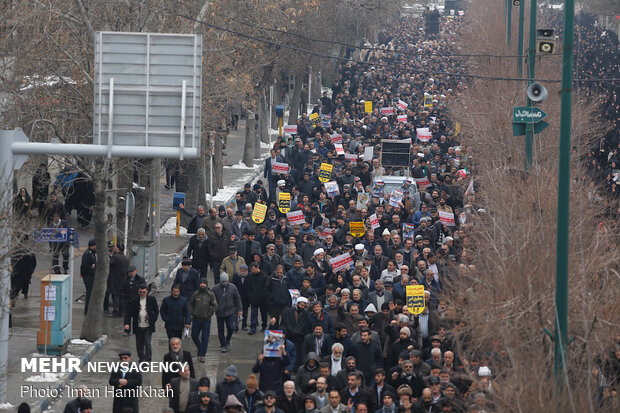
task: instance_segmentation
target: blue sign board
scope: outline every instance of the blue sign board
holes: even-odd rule
[[[175,210],[179,210],[180,208],[179,206],[182,202],[184,205],[185,201],[185,193],[181,192],[175,192],[173,196],[173,209]]]
[[[60,243],[68,241],[69,233],[70,229],[61,227],[62,228],[49,228],[33,229],[33,237],[34,241],[39,242],[49,242]]]

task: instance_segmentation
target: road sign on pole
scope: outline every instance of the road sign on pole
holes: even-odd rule
[[[536,123],[540,121],[548,115],[540,109],[536,107],[513,107],[513,123]]]

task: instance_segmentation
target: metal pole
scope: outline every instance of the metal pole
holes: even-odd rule
[[[158,262],[159,260],[160,238],[159,232],[160,228],[160,173],[161,159],[157,158],[153,158],[151,165],[151,175],[150,179],[151,187],[151,220],[153,239],[156,243],[156,251],[154,261],[154,263],[149,263],[149,269],[153,269],[151,274],[156,275],[159,268]],[[146,278],[147,274],[142,275]]]
[[[271,135],[272,127],[272,123],[273,103],[273,96],[274,88],[272,84],[269,89],[270,100],[269,107],[269,117],[268,115],[269,121],[269,146],[271,149],[272,145],[272,139]]]
[[[12,220],[12,210],[11,206],[13,171],[13,154],[10,148],[11,141],[4,138],[4,135],[0,143],[3,147],[0,150],[0,214],[4,215],[4,221],[0,226],[0,268],[0,403],[5,403],[7,398],[8,356],[9,326],[10,304],[10,271],[9,273],[10,258],[11,230],[9,224]]]
[[[69,272],[70,276],[69,289],[69,329],[70,337],[72,334],[71,332],[72,328],[72,321],[73,299],[73,283],[75,279],[74,272],[74,267],[75,249],[73,243],[71,243],[69,249]],[[74,232],[72,228],[71,228],[66,236],[70,237],[72,232]]]
[[[506,0],[505,4],[507,12],[507,47],[509,51],[511,47],[511,43],[512,21],[512,4],[511,0]]]
[[[536,42],[537,3],[537,0],[530,0],[530,14],[529,35],[528,58],[528,78],[527,85],[529,86],[534,81],[535,75],[535,64]],[[526,124],[525,149],[526,158],[525,161],[525,168],[526,172],[530,170],[532,164],[533,152],[532,144],[533,146],[534,123],[530,122]],[[527,97],[527,106],[532,107],[532,101]],[[522,58],[518,60],[522,63]],[[520,4],[523,5],[523,0]]]
[[[309,66],[308,69],[309,73],[308,74],[308,109],[306,110],[310,110],[311,101],[311,97],[312,79],[312,66]]]
[[[555,341],[554,377],[555,381],[554,394],[556,401],[556,409],[558,413],[563,410],[559,403],[563,395],[565,379],[567,373],[565,356],[568,338],[567,331],[568,282],[569,226],[570,176],[571,141],[572,78],[573,74],[574,0],[565,0],[564,5],[563,47],[562,64],[561,114],[559,155],[557,227],[556,252],[556,283],[555,300],[556,310]]]
[[[524,38],[523,40],[524,32],[524,0],[522,0],[519,5],[518,33],[518,41],[517,52],[518,56],[517,61],[517,71],[518,77],[523,77],[523,50]]]
[[[125,220],[124,227],[124,245],[125,249],[124,251],[126,256],[129,257],[128,242],[129,220],[129,193],[127,193],[126,196]]]
[[[213,147],[215,143],[213,141],[210,156],[210,192],[209,190],[210,196],[210,208],[213,208],[213,195],[215,191],[214,192],[213,183]],[[213,138],[216,139],[216,137]]]

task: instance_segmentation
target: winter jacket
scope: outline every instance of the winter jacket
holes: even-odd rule
[[[229,252],[229,238],[225,234],[219,235],[214,233],[211,237],[210,235],[208,241],[208,248],[211,254],[211,257],[213,260],[221,262],[224,258],[228,256]]]
[[[219,282],[213,289],[218,305],[216,312],[216,316],[223,317],[234,314],[242,310],[242,305],[240,296],[235,285],[229,282],[224,285],[225,283]]]
[[[280,306],[290,305],[289,283],[288,279],[285,274],[280,280],[275,274],[268,278],[265,286],[266,294],[269,298],[270,304]]]
[[[363,373],[368,383],[373,379],[375,369],[383,365],[383,358],[380,346],[371,341],[366,344],[360,341],[354,345],[350,354],[356,357],[358,367]]]
[[[215,391],[218,395],[220,401],[226,406],[228,401],[228,395],[235,395],[246,388],[245,384],[240,381],[239,378],[235,378],[232,382],[228,383],[225,379],[217,383]]]
[[[283,386],[282,376],[285,369],[289,366],[291,361],[290,357],[288,353],[282,357],[264,357],[261,364],[257,359],[251,371],[256,374],[260,373],[259,388],[260,391],[265,392],[268,390],[273,390],[278,394],[282,392]]]
[[[165,328],[168,330],[182,330],[186,324],[190,324],[191,321],[188,304],[186,299],[180,296],[176,299],[170,296],[164,298],[160,308],[160,314],[162,319],[165,323]]]
[[[120,295],[123,293],[123,289],[124,281],[127,276],[127,270],[129,266],[129,259],[122,253],[115,253],[110,257],[109,264],[109,269],[108,288],[109,292],[113,295]]]
[[[217,309],[218,305],[215,295],[210,289],[206,288],[204,290],[200,289],[194,293],[189,301],[189,305],[190,313],[194,320],[203,321],[209,321]]]
[[[181,296],[188,300],[192,297],[193,293],[199,289],[199,275],[198,271],[194,268],[190,267],[185,278],[183,282],[183,278],[185,271],[182,267],[177,270],[175,279],[173,284],[178,285],[180,289]]]
[[[241,265],[246,264],[245,259],[237,254],[237,258],[235,262],[228,256],[223,259],[220,270],[222,272],[226,272],[231,278],[234,274],[239,272]]]
[[[250,272],[244,284],[244,289],[246,293],[249,300],[250,304],[255,305],[263,305],[265,302],[265,286],[267,279],[263,272],[259,272],[255,274]]]
[[[191,258],[192,267],[198,269],[207,265],[210,261],[210,255],[208,247],[208,239],[200,240],[197,235],[193,235],[190,239],[187,251],[186,256]]]
[[[295,380],[296,386],[300,389],[302,394],[310,393],[316,390],[316,384],[308,384],[309,381],[313,379],[316,380],[320,375],[319,360],[315,352],[308,352],[306,361],[304,365],[298,369]],[[314,360],[315,364],[313,368],[310,368],[308,365],[310,360]]]

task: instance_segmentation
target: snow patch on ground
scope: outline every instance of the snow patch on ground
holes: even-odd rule
[[[160,229],[160,233],[163,234],[176,235],[176,216],[175,216],[168,218],[168,219]],[[187,235],[187,229],[181,225],[180,230],[180,236],[185,235]]]
[[[6,410],[10,409],[15,408],[15,406],[7,402],[8,403],[1,403],[0,406],[0,410]]]
[[[171,272],[169,276],[169,278],[175,278],[176,276],[177,271],[181,268],[182,260],[177,264],[177,265]]]
[[[224,203],[228,201],[235,196],[236,192],[241,191],[244,184],[249,182],[250,179],[254,172],[260,166],[256,166],[252,169],[246,169],[245,172],[239,174],[239,178],[235,180],[228,185],[223,188],[218,190],[217,194],[213,198],[214,203]],[[206,196],[207,200],[210,200],[210,194],[207,193]]]
[[[230,166],[224,166],[224,169],[230,169],[249,170],[253,170],[259,167],[259,165],[255,165],[251,167],[249,167],[246,165],[240,160],[238,163]]]
[[[59,380],[59,376],[55,373],[41,373],[40,375],[32,376],[29,377],[24,380],[27,382],[54,382]]]
[[[72,339],[71,342],[71,344],[76,345],[88,345],[92,344],[92,343],[86,340],[82,339]]]

